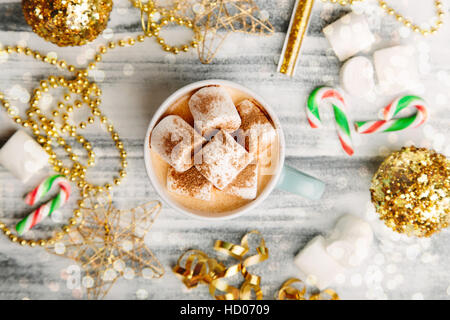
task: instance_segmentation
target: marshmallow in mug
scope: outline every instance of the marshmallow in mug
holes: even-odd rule
[[[10,138],[0,150],[0,165],[1,165],[8,170],[23,183],[27,183],[31,178],[48,164],[49,156],[45,150],[32,138],[23,131],[19,130]]]
[[[205,140],[202,136],[197,133],[192,126],[179,116],[175,115],[170,115],[165,117],[156,125],[151,134],[151,139],[150,144],[152,149],[163,159],[175,169],[179,172],[184,172],[191,168],[193,164],[192,154],[201,147]]]
[[[373,56],[375,69],[381,91],[385,94],[397,94],[401,92],[412,88],[420,83],[420,78],[414,48],[410,46],[395,46],[376,51]]]
[[[194,126],[205,136],[210,136],[217,130],[222,130],[229,133],[236,131],[241,126],[241,119],[230,95],[224,87],[211,85],[201,88],[192,95],[189,101],[189,108],[194,119]]]
[[[314,280],[316,286],[321,290],[325,289],[334,282],[337,276],[344,273],[347,268],[359,266],[368,255],[373,241],[373,233],[369,224],[361,219],[351,215],[347,215],[340,218],[333,231],[328,238],[318,236],[311,240],[298,254],[295,259],[295,263],[300,270],[308,277]]]
[[[220,190],[222,190],[230,184],[238,175],[253,159],[252,154],[248,153],[243,146],[236,142],[232,136],[221,129],[197,154],[196,157],[202,155],[202,161],[196,161],[195,166],[202,175],[211,182],[214,186]]]
[[[212,189],[212,184],[204,177],[200,173],[194,166],[188,170],[184,172],[180,172],[176,171],[173,167],[169,167],[167,174],[167,189],[171,192],[181,195],[203,200],[211,201]]]
[[[256,198],[257,194],[258,184],[258,165],[251,162],[245,169],[241,171],[231,183],[223,190],[224,192],[244,199],[248,199],[252,200]]]
[[[324,28],[323,31],[330,44],[340,61],[343,61],[360,52],[370,47],[375,41],[375,37],[371,32],[367,21],[364,16],[352,12],[344,16],[338,20]]]
[[[256,104],[255,102],[248,99],[245,99],[239,103],[236,107],[241,118],[240,133],[243,137],[238,137],[244,145],[248,152],[259,155],[273,144],[277,136],[275,129],[268,118],[266,116]]]

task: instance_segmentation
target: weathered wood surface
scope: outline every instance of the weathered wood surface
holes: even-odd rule
[[[283,281],[292,276],[299,276],[292,261],[296,253],[315,235],[327,233],[340,215],[350,213],[368,219],[377,233],[372,255],[362,267],[349,271],[342,283],[333,286],[343,299],[409,299],[413,298],[446,299],[450,298],[450,248],[450,235],[447,231],[426,240],[406,239],[390,232],[377,219],[370,204],[368,190],[370,178],[385,155],[407,144],[433,147],[450,156],[449,144],[450,66],[449,22],[434,38],[407,37],[391,18],[369,10],[370,27],[382,40],[377,47],[400,43],[408,43],[416,46],[420,57],[423,85],[416,90],[430,102],[431,120],[427,125],[413,131],[358,138],[356,156],[346,157],[338,144],[331,113],[324,109],[326,127],[313,132],[306,123],[304,109],[305,99],[312,88],[320,84],[337,84],[340,64],[321,33],[322,27],[335,20],[346,11],[340,7],[316,3],[296,76],[291,79],[277,73],[276,66],[283,42],[294,0],[259,1],[261,7],[269,13],[277,32],[271,37],[261,38],[237,34],[231,35],[212,65],[200,65],[194,52],[172,56],[164,53],[151,39],[132,48],[119,49],[106,56],[95,76],[104,91],[102,108],[119,130],[129,155],[129,175],[123,184],[113,192],[115,205],[120,208],[128,208],[158,197],[146,176],[143,160],[143,140],[148,123],[159,104],[176,89],[191,82],[211,78],[218,78],[236,81],[258,92],[273,105],[282,123],[287,143],[287,163],[326,181],[327,189],[322,201],[309,201],[276,189],[261,207],[235,220],[214,222],[196,221],[177,213],[166,205],[147,238],[149,247],[156,253],[166,269],[166,276],[157,280],[120,280],[108,297],[112,299],[133,299],[147,292],[149,299],[208,299],[209,295],[205,287],[188,292],[170,271],[177,258],[187,248],[198,248],[210,252],[215,239],[238,241],[247,230],[258,229],[263,233],[270,250],[270,260],[254,268],[261,277],[265,298],[272,298]],[[39,249],[22,248],[0,236],[0,299],[70,299],[79,296],[67,287],[63,271],[73,263]],[[37,37],[23,19],[19,0],[9,0],[0,2],[0,42],[4,45],[23,43],[46,52],[53,51],[71,63],[83,63],[100,43],[107,41],[101,36],[92,44],[79,48],[59,48]],[[56,71],[49,66],[15,56],[0,64],[0,89],[6,92],[16,84],[30,91],[40,79]],[[11,223],[18,220],[27,211],[20,199],[29,187],[23,186],[4,169],[0,167],[0,217]],[[96,179],[110,179],[117,168],[116,152],[105,134],[99,135],[92,132],[87,136],[93,141],[99,162],[92,176]],[[116,2],[109,26],[115,38],[139,33],[139,13],[123,0]],[[377,96],[374,101],[353,101],[353,118],[369,119],[377,116],[379,109],[393,97]],[[4,143],[16,128],[2,111],[0,117],[0,143]],[[411,15],[418,18],[433,15],[426,3],[416,1]]]

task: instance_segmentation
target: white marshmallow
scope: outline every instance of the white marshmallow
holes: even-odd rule
[[[0,150],[0,165],[7,169],[17,178],[23,183],[28,182],[31,178],[48,164],[49,156],[43,148],[33,139],[23,131],[19,130],[12,136]]]
[[[304,274],[307,277],[321,290],[325,289],[335,281],[336,276],[345,272],[345,268],[330,256],[326,250],[325,245],[326,244],[325,239],[321,236],[317,236],[308,243],[298,254],[295,258],[295,264]]]
[[[164,160],[178,171],[183,172],[189,169],[193,166],[193,161],[192,156],[197,149],[201,147],[205,139],[201,136],[184,120],[180,117],[175,115],[169,115],[164,118],[156,125],[152,131],[150,144],[152,149],[160,155]]]
[[[236,106],[242,121],[238,138],[238,142],[245,146],[248,152],[258,155],[271,146],[276,137],[276,131],[269,119],[257,105],[252,100],[245,99]]]
[[[228,184],[232,182],[235,178],[253,159],[252,155],[247,152],[244,147],[243,147],[235,141],[231,135],[221,130],[202,148],[202,150],[197,153],[195,159],[196,163],[195,165],[202,175],[210,181],[216,187],[220,190],[223,190]],[[203,156],[200,162],[199,155]]]
[[[224,190],[224,192],[237,196],[244,199],[249,199],[251,200],[256,198],[257,194],[258,167],[257,164],[249,164],[245,169],[240,172],[237,176]]]
[[[373,239],[373,233],[369,224],[360,218],[350,215],[345,215],[339,219],[332,233],[326,240],[326,251],[337,261],[342,265],[346,267],[353,267],[360,266],[369,254]]]
[[[369,224],[361,219],[348,214],[340,218],[330,236],[326,240],[323,236],[318,236],[311,240],[299,253],[295,259],[295,263],[299,269],[303,272],[306,277],[313,278],[317,287],[322,290],[334,282],[337,275],[346,272],[347,268],[359,266],[368,255],[373,241],[373,233]]]
[[[342,87],[350,94],[356,97],[364,97],[371,93],[375,86],[374,81],[374,71],[372,63],[368,58],[362,56],[358,56],[352,58],[345,62],[340,71],[340,82]]]
[[[193,167],[188,170],[184,172],[177,172],[174,168],[170,167],[167,174],[167,189],[171,192],[181,195],[203,200],[210,200],[212,193],[212,185],[207,179],[203,177],[195,167]]]
[[[220,129],[230,133],[238,129],[241,124],[241,119],[237,111],[232,99],[227,90],[220,86],[208,86],[200,89],[192,95],[189,101],[189,108],[194,119],[194,125],[203,135],[208,136],[216,130]]]
[[[374,64],[380,88],[383,94],[397,94],[403,91],[410,89],[419,84],[420,80],[417,61],[416,58],[414,48],[410,46],[395,46],[376,51],[373,56],[374,58]]]
[[[370,31],[368,23],[364,16],[352,12],[344,16],[338,20],[324,28],[323,31],[330,44],[340,61],[343,61],[352,56],[370,47],[375,41],[375,37]]]

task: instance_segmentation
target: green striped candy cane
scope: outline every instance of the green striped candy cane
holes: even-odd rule
[[[20,236],[28,231],[48,216],[49,216],[56,210],[66,204],[69,199],[71,192],[71,187],[69,182],[63,175],[54,175],[45,180],[25,197],[25,201],[29,206],[33,206],[50,192],[55,186],[59,186],[60,190],[58,194],[53,199],[39,207],[16,225],[16,230]]]
[[[309,124],[313,128],[321,128],[322,124],[319,112],[319,107],[327,105],[333,108],[338,136],[343,149],[350,156],[354,154],[350,125],[349,126],[348,108],[342,94],[336,88],[321,86],[312,91],[308,99],[306,111]]]

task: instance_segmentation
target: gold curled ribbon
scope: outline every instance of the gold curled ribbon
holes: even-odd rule
[[[320,292],[309,295],[309,297],[306,296],[307,287],[302,280],[295,278],[291,278],[285,281],[279,290],[277,296],[277,300],[340,300],[339,296],[334,290],[330,289],[326,289]],[[302,286],[299,288],[292,286],[297,283]]]
[[[218,300],[250,300],[253,295],[256,300],[262,300],[263,294],[260,286],[261,282],[261,277],[253,274],[248,271],[248,267],[261,263],[269,258],[269,252],[264,239],[259,231],[254,230],[247,233],[241,240],[241,244],[235,244],[217,239],[214,246],[214,250],[229,255],[240,262],[227,268],[224,264],[209,256],[202,251],[192,249],[187,251],[180,256],[175,267],[173,267],[173,272],[179,276],[188,289],[194,288],[201,284],[208,285],[211,296]],[[279,291],[276,298],[279,300],[340,300],[338,295],[333,289],[327,289],[318,293],[310,294],[307,298],[307,287],[302,280],[295,278],[291,278],[284,282]],[[248,256],[250,250],[249,237],[256,234],[261,237],[259,244],[256,248],[256,254]],[[229,285],[225,279],[232,277],[240,273],[245,279],[239,288]],[[293,286],[295,284],[301,284],[300,288]],[[216,294],[217,290],[224,294]]]
[[[252,274],[248,271],[248,267],[258,264],[268,259],[269,255],[265,242],[259,231],[253,229],[242,238],[240,246],[226,241],[217,240],[214,246],[215,250],[230,256],[239,261],[238,263],[226,268],[225,265],[210,257],[200,250],[188,250],[178,259],[177,264],[172,271],[179,276],[187,288],[193,288],[201,284],[209,285],[210,294],[217,300],[249,300],[252,296],[252,291],[257,300],[261,300],[263,296],[260,286],[261,280],[260,276]],[[246,257],[250,249],[249,244],[249,236],[255,233],[261,237],[260,243],[256,249],[256,254]],[[225,279],[235,276],[240,273],[245,278],[240,288],[235,287],[228,284]],[[222,294],[216,294],[216,290],[224,293]],[[184,259],[184,268],[182,266]]]

